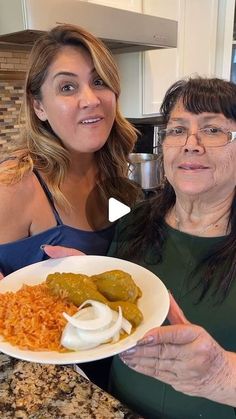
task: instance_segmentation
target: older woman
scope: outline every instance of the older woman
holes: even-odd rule
[[[162,186],[153,200],[138,206],[119,226],[110,254],[135,261],[157,274],[167,286],[183,310],[187,319],[172,298],[169,319],[171,324],[154,329],[135,347],[115,359],[112,368],[111,387],[113,394],[146,418],[171,418],[175,419],[206,418],[235,418],[236,396],[236,201],[235,189],[236,177],[236,84],[217,79],[194,78],[177,82],[167,91],[161,110],[168,127],[159,134],[163,153],[164,180]]]

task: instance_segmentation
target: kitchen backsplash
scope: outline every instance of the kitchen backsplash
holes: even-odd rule
[[[19,50],[5,50],[0,48],[0,147],[7,146],[9,141],[16,138],[19,132],[19,121],[18,123],[20,107],[22,102],[24,81],[27,65],[29,51]]]

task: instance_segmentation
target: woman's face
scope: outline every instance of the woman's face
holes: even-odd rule
[[[203,194],[208,200],[213,193],[214,199],[223,198],[234,191],[236,183],[236,141],[220,147],[205,147],[200,144],[195,134],[197,130],[203,128],[211,126],[222,127],[231,131],[236,131],[236,122],[226,119],[223,114],[207,113],[194,114],[187,111],[183,106],[180,100],[172,110],[167,128],[182,127],[188,130],[189,135],[184,146],[168,146],[163,143],[164,166],[166,177],[175,190],[175,192],[189,196],[198,196],[201,198]]]
[[[65,46],[58,54],[49,68],[47,76],[41,88],[41,100],[34,100],[34,110],[40,120],[44,121],[48,121],[52,129],[61,140],[67,150],[82,153],[92,153],[98,150],[104,145],[108,138],[114,122],[116,110],[116,99],[115,95],[104,83],[95,70],[93,62],[89,53],[85,49],[69,46]]]

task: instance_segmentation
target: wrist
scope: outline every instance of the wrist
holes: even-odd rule
[[[219,372],[216,378],[214,387],[213,391],[208,393],[208,398],[215,401],[219,403],[225,404],[236,408],[236,354],[228,351],[224,351],[224,357],[225,361],[223,367]]]

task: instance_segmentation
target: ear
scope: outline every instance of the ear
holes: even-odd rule
[[[45,111],[43,107],[41,102],[39,100],[35,99],[33,99],[33,106],[35,113],[37,116],[41,121],[45,121],[47,120],[47,116]]]

